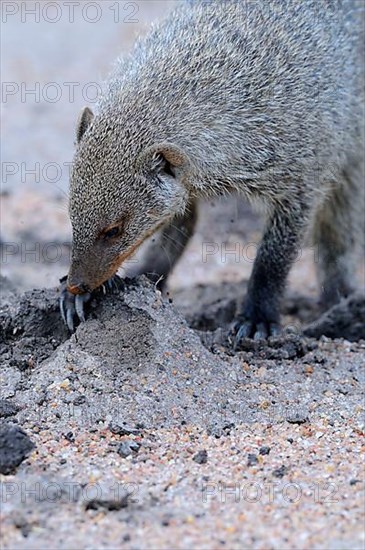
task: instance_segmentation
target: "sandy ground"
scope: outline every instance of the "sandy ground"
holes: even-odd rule
[[[313,339],[289,333],[268,343],[245,342],[241,352],[232,353],[226,337],[232,308],[228,300],[243,285],[235,285],[219,299],[216,287],[206,287],[190,323],[200,327],[199,331],[191,329],[176,308],[144,279],[130,282],[122,293],[93,301],[88,318],[70,339],[58,315],[58,290],[36,290],[24,294],[4,293],[1,306],[3,384],[0,411],[3,420],[0,428],[2,487],[2,548],[278,548],[302,548],[361,549],[364,543],[364,478],[363,471],[364,435],[364,340],[352,343],[346,340]],[[218,330],[201,330],[218,310],[226,320]],[[294,296],[285,303],[290,312],[303,301]]]
[[[72,158],[74,122],[82,105],[91,104],[83,87],[103,80],[114,58],[130,48],[136,34],[173,6],[173,2],[138,2],[137,16],[121,10],[114,24],[115,2],[101,2],[101,20],[91,23],[76,10],[73,24],[62,7],[60,20],[50,24],[42,14],[38,23],[20,12],[9,16],[2,26],[2,80],[10,84],[2,108],[2,226],[2,290],[0,306],[2,383],[0,409],[1,545],[5,549],[54,548],[151,548],[364,549],[364,362],[364,298],[358,293],[324,317],[319,316],[315,275],[316,249],[305,246],[294,264],[283,309],[284,336],[267,344],[247,343],[234,355],[227,339],[228,328],[245,290],[263,223],[238,197],[203,204],[196,233],[170,280],[168,300],[144,280],[131,282],[122,293],[92,303],[87,322],[71,337],[63,326],[58,311],[58,279],[68,271],[70,231],[66,207],[68,172],[66,163]],[[63,93],[57,101],[51,101],[51,83],[56,83]],[[360,289],[364,290],[364,265],[360,263],[357,275]],[[67,82],[76,82],[74,100],[69,97]],[[35,88],[36,96],[24,93]]]

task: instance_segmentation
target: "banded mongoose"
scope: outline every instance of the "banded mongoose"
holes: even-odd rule
[[[63,316],[71,329],[78,318],[84,320],[83,305],[92,291],[114,276],[118,268],[146,238],[162,227],[161,238],[165,246],[158,255],[152,247],[139,271],[166,277],[183,250],[194,228],[197,199],[236,191],[252,201],[262,200],[267,212],[267,223],[252,271],[247,294],[235,324],[236,343],[245,337],[262,338],[277,333],[280,325],[280,303],[290,266],[308,228],[312,227],[318,250],[318,271],[323,301],[328,307],[353,290],[356,244],[362,231],[363,216],[364,54],[363,2],[354,0],[241,0],[184,2],[144,38],[138,41],[131,55],[118,61],[105,87],[94,114],[87,106],[81,114],[77,126],[77,141],[71,176],[69,210],[73,230],[72,261],[61,303]]]

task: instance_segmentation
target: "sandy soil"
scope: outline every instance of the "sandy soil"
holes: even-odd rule
[[[3,548],[197,548],[363,548],[364,480],[362,458],[364,450],[364,340],[352,343],[346,340],[314,339],[290,333],[266,343],[246,342],[241,352],[232,353],[226,336],[231,315],[234,285],[219,298],[216,287],[201,289],[189,322],[200,330],[192,330],[173,304],[163,298],[146,279],[130,281],[123,292],[92,301],[88,320],[70,338],[59,317],[57,289],[31,291],[21,295],[6,291],[1,306],[3,385],[0,413],[3,418],[0,430],[2,486]],[[303,301],[294,296],[286,301],[287,312],[297,311]],[[210,320],[218,310],[222,310],[218,331]],[[365,307],[363,297],[353,298],[359,308]]]

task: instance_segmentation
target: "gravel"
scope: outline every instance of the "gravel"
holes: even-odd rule
[[[208,454],[207,450],[200,450],[193,458],[194,461],[199,464],[206,464],[208,461]]]

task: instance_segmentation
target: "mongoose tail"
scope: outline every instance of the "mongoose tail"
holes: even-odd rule
[[[363,14],[362,3],[355,0],[257,1],[219,2],[183,4],[137,44],[131,56],[117,63],[94,114],[88,108],[82,112],[77,128],[77,145],[72,168],[69,206],[73,232],[72,260],[63,302],[66,318],[79,316],[81,298],[114,274],[123,259],[127,258],[141,242],[161,227],[162,252],[157,254],[155,243],[138,270],[164,280],[181,253],[194,229],[197,199],[237,191],[249,199],[263,201],[267,210],[267,224],[250,279],[248,293],[237,320],[236,342],[245,337],[261,338],[277,332],[280,324],[280,304],[288,272],[309,227],[313,226],[318,249],[318,270],[323,302],[330,305],[352,291],[357,244],[363,228],[363,158],[364,110]]]

